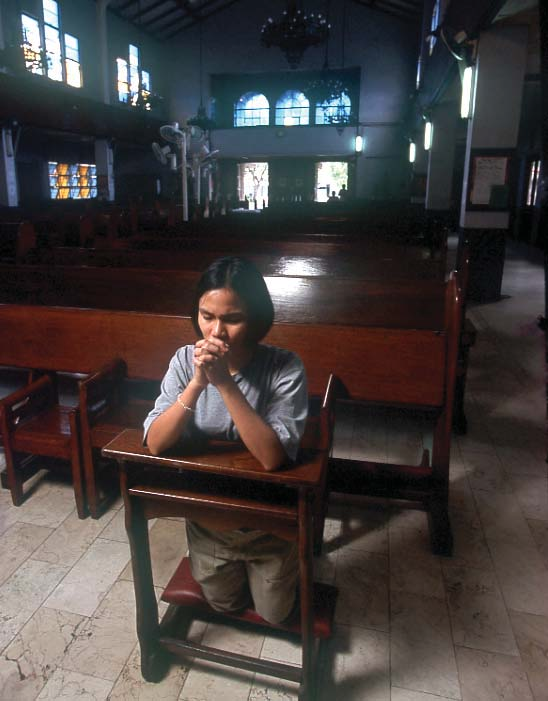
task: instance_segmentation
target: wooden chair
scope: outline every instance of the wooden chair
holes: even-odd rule
[[[91,518],[98,518],[113,496],[112,492],[103,488],[101,471],[111,473],[106,464],[101,465],[100,450],[126,428],[142,429],[144,419],[152,408],[154,403],[153,399],[129,398],[126,384],[127,372],[126,363],[120,359],[115,359],[96,372],[91,374],[79,383],[80,431],[82,450],[82,461],[85,478],[87,502]]]
[[[78,409],[59,404],[54,378],[46,374],[34,382],[14,392],[0,402],[0,418],[5,454],[8,486],[15,506],[21,505],[24,500],[24,483],[27,473],[27,462],[40,455],[40,467],[56,469],[69,462],[78,516],[82,519],[87,515],[80,456]]]
[[[131,550],[137,610],[137,630],[140,644],[142,675],[149,681],[159,681],[166,673],[169,662],[166,651],[182,659],[197,658],[299,682],[299,699],[313,699],[315,640],[328,637],[331,633],[336,591],[328,585],[313,585],[312,570],[313,531],[320,491],[325,488],[325,475],[333,425],[331,381],[319,415],[310,422],[302,442],[301,456],[296,466],[275,472],[266,472],[241,445],[213,443],[205,453],[189,455],[177,450],[161,457],[152,456],[142,445],[142,431],[132,430],[123,432],[103,449],[103,455],[119,461],[127,531]],[[265,530],[287,540],[298,541],[300,616],[287,625],[272,626],[251,609],[235,614],[222,614],[212,610],[191,574],[187,558],[183,559],[163,593],[162,600],[170,605],[160,623],[152,578],[147,521],[154,517],[184,516],[198,522],[205,517],[219,529],[261,526]],[[302,662],[299,667],[240,654],[191,642],[185,636],[190,621],[194,618],[251,624],[299,635],[302,643]]]

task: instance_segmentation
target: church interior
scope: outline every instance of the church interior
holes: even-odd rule
[[[548,150],[548,9],[538,0],[101,0],[2,0],[0,18],[0,700],[152,699],[198,701],[548,701],[548,514],[546,342],[548,195],[544,165]],[[274,321],[263,342],[297,352],[306,370],[310,410],[296,462],[277,471],[261,470],[246,444],[216,441],[156,456],[142,443],[143,422],[158,395],[169,360],[178,347],[197,342],[195,285],[213,260],[241,256],[258,268],[274,305]],[[258,523],[298,548],[297,608],[291,625],[268,624],[253,609],[227,616],[213,611],[192,576],[181,574],[189,550],[184,522],[204,515],[246,530]],[[192,419],[197,409],[176,398]]]

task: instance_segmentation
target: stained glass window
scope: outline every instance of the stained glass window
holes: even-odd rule
[[[88,199],[97,197],[97,176],[95,164],[72,164],[56,162],[48,162],[48,169],[50,195],[51,199]]]

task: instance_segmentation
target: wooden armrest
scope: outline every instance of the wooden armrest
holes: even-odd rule
[[[90,423],[105,410],[119,399],[123,386],[123,381],[127,373],[126,363],[122,359],[116,358],[105,365],[99,370],[79,382],[79,402],[82,415]]]
[[[350,395],[346,386],[342,380],[335,374],[330,374],[323,402],[324,405],[329,402],[333,402],[333,404],[340,399],[348,399]]]
[[[330,452],[335,419],[335,405],[337,396],[347,394],[346,389],[343,384],[337,376],[330,374],[320,411],[320,436],[318,446],[318,450]]]
[[[47,407],[53,405],[56,401],[56,394],[53,380],[50,376],[45,375],[28,385],[15,391],[0,401],[0,409],[4,414],[8,430],[13,428],[18,424],[38,414]]]

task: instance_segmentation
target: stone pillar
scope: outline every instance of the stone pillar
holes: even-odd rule
[[[451,200],[457,123],[459,106],[453,101],[439,103],[434,109],[432,114],[433,130],[433,142],[428,154],[428,168],[426,198],[425,206],[427,210],[436,211],[446,213],[453,208],[454,204]]]
[[[115,198],[115,192],[113,166],[113,150],[107,139],[95,139],[95,155],[97,178],[97,195],[99,200],[113,201]]]
[[[110,96],[111,90],[109,69],[108,50],[107,12],[107,7],[111,0],[98,0],[97,5],[97,24],[98,50],[102,82],[103,102],[110,105],[111,100]]]
[[[477,54],[475,95],[473,113],[468,124],[460,219],[460,249],[465,243],[470,249],[470,265],[469,298],[483,303],[500,299],[506,240],[512,203],[514,152],[517,142],[527,55],[528,29],[525,25],[495,25],[480,35]]]
[[[6,46],[5,36],[4,25],[3,14],[2,7],[0,7],[0,50],[4,50]]]
[[[13,140],[12,129],[3,126],[0,131],[0,205],[4,206],[15,207],[19,206],[19,197],[15,159],[15,154]]]

